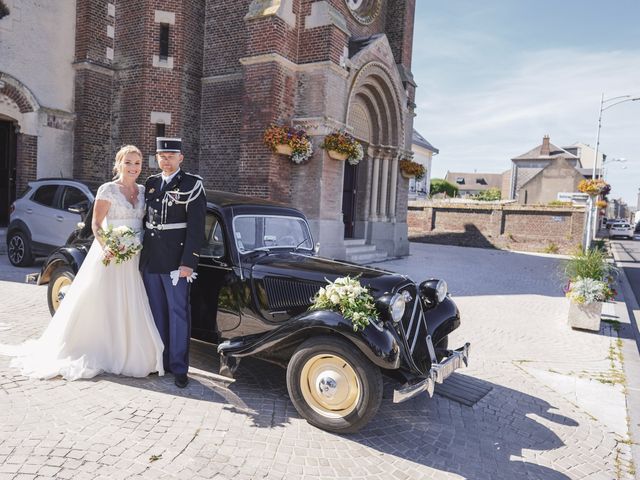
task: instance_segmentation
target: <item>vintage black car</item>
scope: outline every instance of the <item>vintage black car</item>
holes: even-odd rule
[[[227,193],[210,191],[206,224],[206,245],[202,248],[197,281],[192,284],[192,337],[216,344],[220,357],[220,373],[232,377],[242,356],[257,356],[287,369],[286,381],[291,400],[299,413],[311,424],[333,432],[353,432],[365,425],[377,411],[382,400],[383,374],[399,382],[392,401],[402,402],[426,390],[432,396],[436,382],[442,382],[456,369],[468,363],[469,343],[456,350],[448,350],[448,335],[460,325],[460,316],[443,280],[430,279],[418,284],[406,276],[379,269],[317,257],[307,219],[300,211],[283,205]],[[329,281],[346,276],[357,277],[375,298],[378,315],[364,330],[355,332],[351,322],[335,311],[308,311],[313,296]],[[55,311],[79,268],[92,241],[90,221],[86,219],[86,226],[72,234],[67,245],[49,255],[38,278],[38,284],[49,283],[48,296],[51,313]]]

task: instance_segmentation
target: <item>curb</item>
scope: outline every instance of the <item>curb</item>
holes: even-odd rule
[[[621,270],[618,279],[619,293],[622,298],[621,304],[616,302],[616,312],[624,322],[620,331],[623,335],[628,333],[628,338],[622,338],[623,345],[622,350],[624,357],[623,366],[627,383],[626,390],[629,435],[632,441],[631,447],[632,457],[636,466],[635,479],[640,480],[640,351],[640,332],[638,326],[640,322],[640,307],[630,286],[629,281],[622,267],[621,255],[616,244],[611,244],[611,249],[616,266]]]

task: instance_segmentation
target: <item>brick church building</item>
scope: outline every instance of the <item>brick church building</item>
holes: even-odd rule
[[[415,85],[411,72],[411,61],[415,0],[79,0],[71,2],[4,1],[10,13],[0,20],[0,134],[9,147],[3,149],[14,185],[1,185],[10,196],[35,177],[63,174],[84,180],[103,181],[110,179],[114,153],[121,144],[135,143],[149,158],[142,175],[157,172],[153,155],[156,135],[183,137],[186,170],[202,175],[206,187],[266,198],[296,206],[306,213],[322,255],[359,260],[358,254],[408,255],[407,222],[408,181],[399,173],[398,160],[411,157]],[[261,141],[266,127],[273,122],[304,128],[313,140],[314,153],[309,161],[298,166],[282,155],[273,154]],[[356,166],[332,159],[319,147],[326,134],[341,128],[350,132],[364,145],[365,159]],[[25,26],[35,21],[57,24],[60,28],[23,38]],[[27,68],[30,57],[41,63]],[[20,53],[20,49],[31,49],[29,56]],[[72,23],[68,33],[64,23]]]

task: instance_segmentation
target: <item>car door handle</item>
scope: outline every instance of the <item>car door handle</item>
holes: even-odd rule
[[[29,214],[33,213],[33,210],[31,208],[27,208],[26,211],[26,213],[30,213]]]
[[[64,221],[64,217],[60,215],[56,215],[56,217],[55,218],[60,222]]]

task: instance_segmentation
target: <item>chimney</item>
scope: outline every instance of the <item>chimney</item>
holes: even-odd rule
[[[544,135],[540,153],[542,157],[543,156],[549,156],[550,152],[550,146],[549,135]]]

